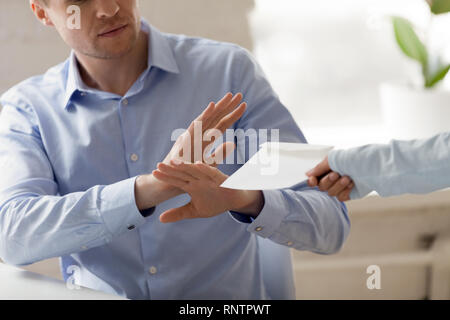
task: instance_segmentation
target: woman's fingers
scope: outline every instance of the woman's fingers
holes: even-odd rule
[[[317,187],[319,182],[317,178],[318,177],[312,176],[308,179],[308,183],[309,187]]]
[[[335,182],[334,185],[329,188],[328,192],[329,196],[334,197],[338,196],[341,192],[345,190],[351,183],[351,182],[350,178],[346,177],[342,177],[342,178]]]
[[[354,187],[354,183],[351,183],[347,188],[338,195],[338,200],[342,202],[349,201],[350,199],[350,195]]]
[[[327,192],[329,196],[333,197],[337,197],[342,202],[350,200],[350,195],[354,185],[354,183],[349,176],[341,177],[337,172],[332,172],[320,179],[314,175],[310,175],[308,182],[309,187],[316,187],[318,186],[321,191]]]
[[[337,173],[333,172],[330,173],[320,180],[319,185],[319,189],[322,191],[328,191],[340,177]]]

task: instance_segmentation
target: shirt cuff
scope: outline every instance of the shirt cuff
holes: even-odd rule
[[[337,173],[342,174],[342,173],[338,166],[337,167],[338,158],[340,154],[340,151],[338,150],[332,150],[328,155],[328,162],[331,170],[337,172]]]
[[[100,210],[100,214],[107,228],[114,237],[130,231],[144,224],[146,220],[137,207],[135,197],[135,181],[137,177],[135,177],[111,185],[105,186],[100,193],[100,201],[99,206]]]
[[[262,210],[256,219],[254,219],[249,216],[235,212],[230,212],[232,217],[239,222],[250,224],[247,228],[248,232],[254,233],[264,238],[270,238],[279,228],[283,220],[288,214],[288,210],[281,190],[264,190],[263,193],[265,203]]]
[[[344,175],[348,175],[353,181],[355,185],[353,189],[350,194],[350,200],[356,200],[362,198],[371,192],[371,191],[362,184],[358,178],[354,176],[349,174],[349,172],[345,172],[349,169],[344,169],[346,161],[346,156],[348,157],[349,150],[333,150],[328,154],[328,159],[329,165],[331,170],[336,172],[343,176]]]

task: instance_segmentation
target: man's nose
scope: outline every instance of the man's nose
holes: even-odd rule
[[[97,18],[101,19],[106,18],[114,17],[120,9],[120,7],[117,2],[118,1],[112,0],[96,0],[96,6]]]

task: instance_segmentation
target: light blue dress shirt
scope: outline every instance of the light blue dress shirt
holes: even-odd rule
[[[407,193],[416,194],[428,193],[450,187],[450,131],[425,139],[406,141],[394,140],[385,145],[368,145],[346,150],[333,150],[329,156],[329,162],[331,169],[343,175],[351,176],[356,185],[351,193],[350,198],[355,199],[361,198],[373,191],[384,197],[398,195]]]
[[[300,184],[291,189],[264,191],[265,205],[257,220],[230,212],[208,219],[189,220],[171,224],[160,224],[159,215],[170,208],[182,206],[189,201],[189,196],[184,194],[158,205],[150,217],[144,218],[135,206],[134,185],[137,176],[151,172],[168,153],[173,145],[171,137],[174,130],[187,127],[204,109],[210,101],[216,101],[229,92],[242,92],[248,105],[246,112],[233,128],[280,129],[280,141],[306,143],[302,133],[287,110],[280,102],[257,64],[247,51],[235,45],[208,40],[161,33],[143,21],[142,27],[149,35],[148,69],[140,76],[124,97],[88,88],[81,80],[74,54],[65,62],[52,68],[43,75],[31,78],[14,87],[4,94],[0,101],[4,107],[0,119],[0,257],[9,264],[24,265],[53,257],[60,257],[64,279],[73,276],[80,285],[136,299],[295,299],[289,247],[325,254],[333,253],[339,250],[349,232],[349,222],[345,205],[315,189]],[[226,164],[219,167],[226,175],[235,172],[241,165]],[[248,159],[245,143],[236,153]]]

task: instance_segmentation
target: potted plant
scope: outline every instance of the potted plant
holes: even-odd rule
[[[381,103],[384,120],[391,137],[398,139],[406,139],[425,138],[441,132],[450,131],[450,91],[443,89],[440,84],[449,72],[450,68],[450,63],[444,63],[438,53],[431,50],[427,47],[428,40],[426,31],[422,41],[412,23],[403,17],[393,17],[392,20],[397,43],[404,54],[419,63],[421,67],[423,80],[420,85],[411,83],[390,83],[381,85]],[[438,15],[450,12],[450,0],[426,0],[431,11],[431,21]]]

